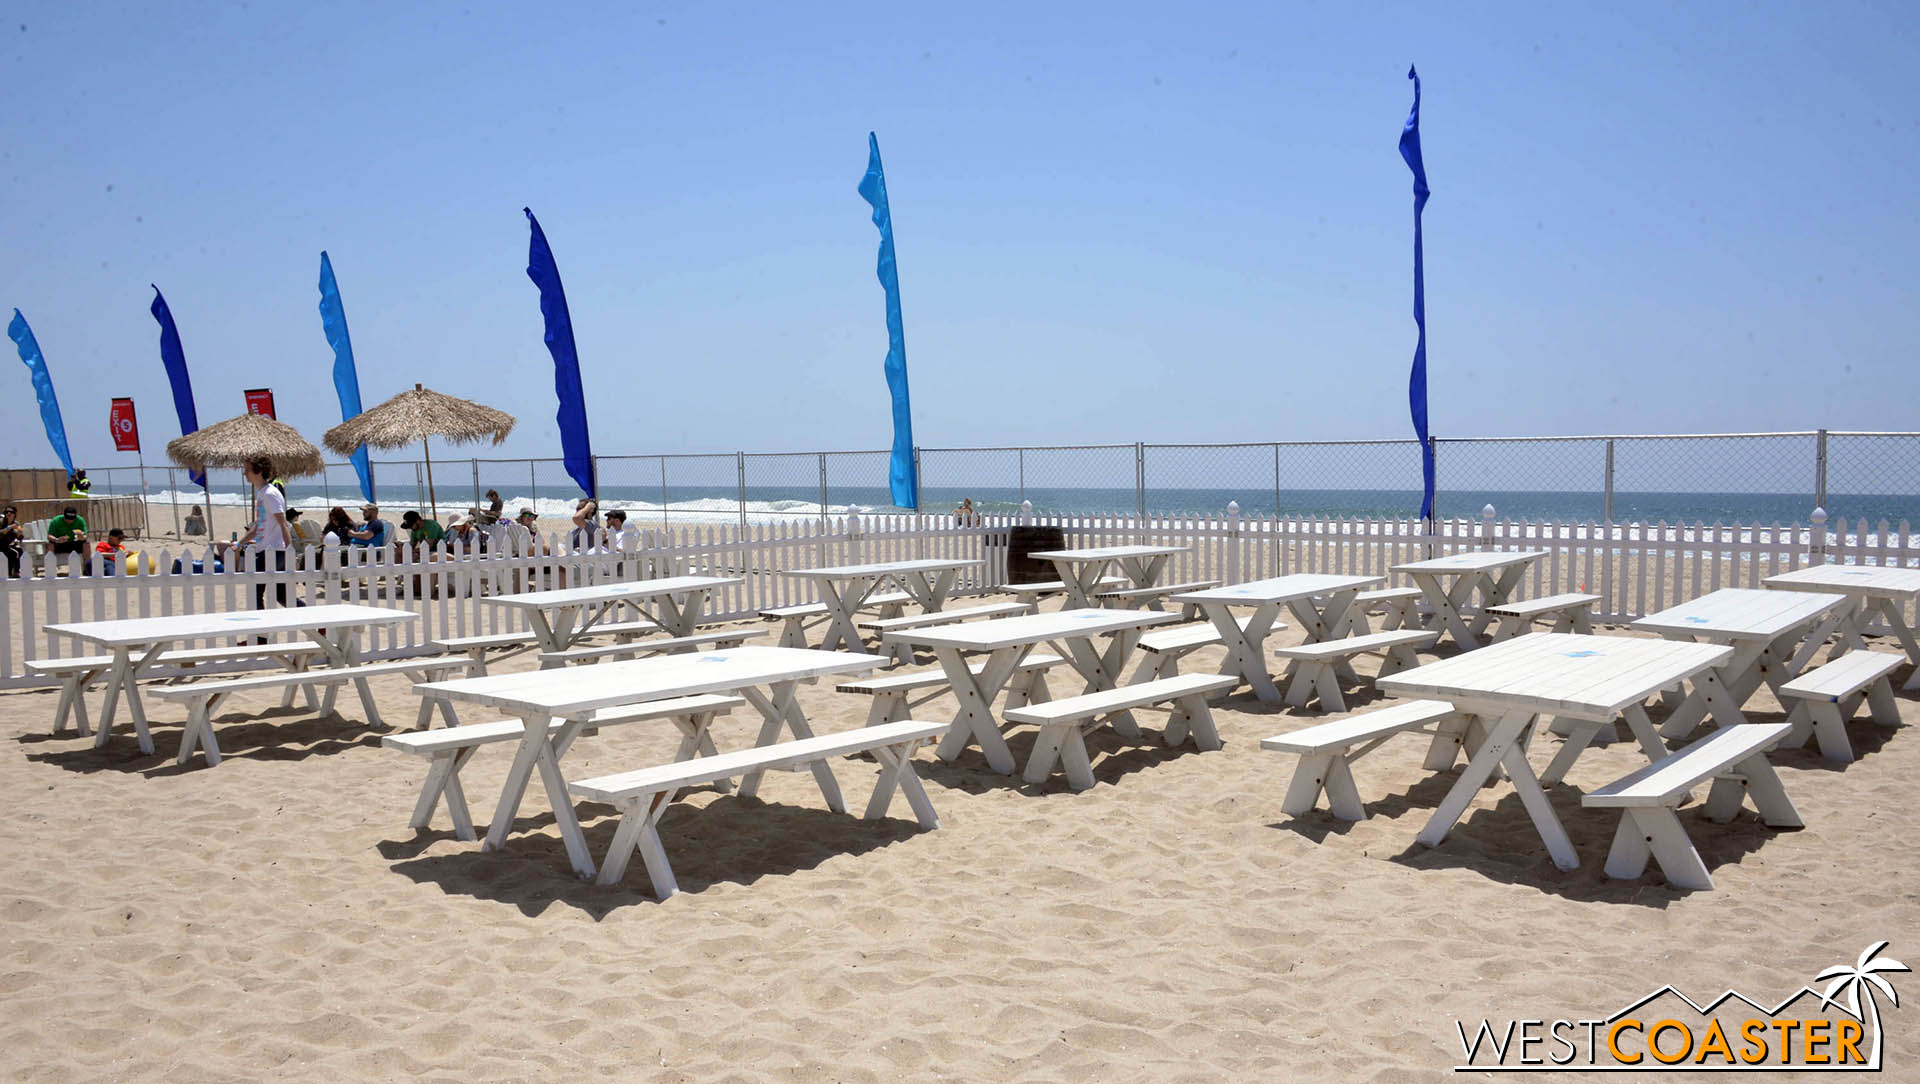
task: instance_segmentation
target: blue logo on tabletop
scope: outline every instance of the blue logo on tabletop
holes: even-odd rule
[[[1594,650],[1582,650],[1578,651],[1564,653],[1566,657],[1579,658],[1597,656],[1604,653]]]
[[[1692,623],[1708,623],[1710,619],[1705,617],[1695,616],[1688,616],[1683,619]]]
[[[253,622],[261,620],[261,617],[250,615],[244,615],[240,616],[230,616],[225,619],[229,622]]]
[[[700,657],[699,661],[706,662],[726,662],[731,660],[727,656],[719,655],[705,655]]]

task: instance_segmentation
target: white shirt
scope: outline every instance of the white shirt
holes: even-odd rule
[[[289,542],[282,525],[287,506],[285,497],[274,485],[266,484],[256,490],[256,500],[259,517],[255,546],[267,550],[284,550],[288,548]]]
[[[612,543],[617,552],[632,553],[638,550],[640,546],[640,532],[637,526],[628,522],[612,535]]]

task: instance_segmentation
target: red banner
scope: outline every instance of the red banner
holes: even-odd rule
[[[246,389],[245,396],[248,413],[262,415],[272,418],[276,417],[275,413],[273,395],[270,389]]]
[[[116,450],[140,452],[140,448],[134,402],[131,398],[113,398],[110,413],[110,425]]]

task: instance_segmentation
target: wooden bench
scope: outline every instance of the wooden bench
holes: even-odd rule
[[[385,736],[381,743],[387,748],[429,758],[428,772],[408,826],[417,829],[429,829],[436,806],[444,799],[458,839],[471,842],[476,836],[458,775],[479,747],[498,742],[517,741],[524,735],[524,723],[518,718]],[[712,719],[746,703],[742,698],[717,695],[698,695],[599,710],[579,726],[568,720],[555,720],[548,725],[557,761],[582,732],[624,723],[668,719],[682,731],[682,741],[674,759],[683,761],[696,754],[711,755],[716,752],[708,732]],[[730,781],[720,779],[721,789],[729,789]]]
[[[650,640],[631,640],[611,645],[590,645],[557,652],[541,652],[539,658],[543,667],[563,665],[576,662],[595,662],[610,658],[629,658],[644,655],[679,653],[704,648],[728,648],[741,646],[745,641],[766,635],[766,629],[733,629],[693,635]]]
[[[1073,790],[1084,790],[1096,785],[1082,735],[1109,716],[1141,706],[1170,702],[1174,708],[1162,737],[1169,747],[1191,738],[1198,749],[1208,752],[1222,747],[1206,698],[1209,694],[1234,688],[1239,680],[1232,676],[1191,674],[1099,691],[1055,701],[1004,710],[1003,717],[1010,723],[1028,723],[1042,727],[1022,777],[1029,783],[1043,783],[1051,777],[1056,762],[1061,765]]]
[[[1681,750],[1582,797],[1583,806],[1623,810],[1605,866],[1607,876],[1619,879],[1637,879],[1652,856],[1670,883],[1685,889],[1712,889],[1712,879],[1675,811],[1679,805],[1702,780],[1714,779],[1703,812],[1708,820],[1724,824],[1738,813],[1744,797],[1752,800],[1765,824],[1775,827],[1800,827],[1804,824],[1765,755],[1792,729],[1788,723],[1752,723],[1722,728]]]
[[[1221,586],[1221,580],[1209,580],[1184,583],[1112,589],[1095,592],[1093,597],[1099,601],[1122,608],[1134,608],[1140,606],[1153,611],[1161,611],[1165,600],[1171,595],[1206,590]],[[1183,618],[1191,621],[1200,615],[1197,604],[1188,603],[1182,606]]]
[[[1304,707],[1317,694],[1322,710],[1337,713],[1346,711],[1341,686],[1343,678],[1351,678],[1350,661],[1356,655],[1378,652],[1386,656],[1378,675],[1384,676],[1420,665],[1414,649],[1433,646],[1438,632],[1401,629],[1275,649],[1275,654],[1293,662],[1285,702],[1292,707]]]
[[[886,634],[891,632],[957,623],[970,619],[988,619],[1029,614],[1033,610],[1029,604],[1017,602],[1006,602],[893,617],[868,619],[858,622],[859,627],[873,632],[880,637],[890,657],[899,665],[913,662],[913,647],[908,644],[886,641]]]
[[[816,602],[764,609],[757,612],[759,617],[770,622],[780,622],[782,627],[777,646],[803,648],[808,646],[807,629],[829,620],[830,612],[824,603]],[[905,604],[914,600],[912,596],[903,592],[889,592],[870,595],[862,605],[861,610],[878,610],[881,617],[894,617],[900,615]]]
[[[460,661],[441,656],[270,675],[212,680],[159,688],[154,695],[164,699],[185,702],[189,715],[176,763],[184,765],[197,746],[203,746],[208,765],[218,765],[221,756],[210,720],[220,701],[233,693],[298,685],[312,687],[336,686],[350,681],[357,686],[369,725],[383,725],[366,679],[391,674],[416,674],[429,681],[439,680],[462,665]],[[423,728],[430,722],[435,702],[422,698],[414,726]],[[443,701],[440,708],[450,726],[458,724],[449,704]]]
[[[1431,733],[1427,726],[1457,717],[1453,705],[1443,700],[1416,700],[1262,739],[1260,749],[1298,754],[1300,759],[1281,805],[1282,811],[1297,817],[1313,810],[1323,789],[1333,815],[1345,821],[1358,821],[1367,818],[1350,770],[1351,764],[1396,735],[1413,732]]]
[[[1001,589],[1014,595],[1017,601],[1036,607],[1041,596],[1065,592],[1066,584],[1059,580],[1053,580],[1034,583],[1016,584],[1005,584]],[[1095,588],[1100,589],[1121,587],[1130,582],[1125,577],[1107,576],[1096,581]]]
[[[1418,604],[1424,593],[1417,587],[1377,589],[1358,593],[1349,612],[1352,619],[1352,629],[1357,634],[1366,634],[1372,631],[1366,616],[1377,611],[1382,613],[1382,631],[1419,628],[1420,624]]]
[[[1810,735],[1816,738],[1823,758],[1842,763],[1854,760],[1846,725],[1864,699],[1869,703],[1872,720],[1885,726],[1899,726],[1898,709],[1888,675],[1906,661],[1904,655],[1854,650],[1779,687],[1780,698],[1793,700],[1787,721],[1793,728],[1781,747],[1802,748]]]
[[[1223,644],[1223,639],[1211,622],[1157,629],[1143,634],[1138,641],[1138,649],[1152,657],[1144,661],[1136,671],[1134,682],[1141,682],[1174,676],[1179,673],[1178,661],[1187,655],[1206,647]],[[1287,626],[1277,621],[1271,628],[1276,631]],[[1243,630],[1248,619],[1237,619]]]
[[[836,691],[873,697],[866,723],[868,727],[909,718],[910,711],[950,691],[950,684],[941,669],[929,671],[891,675],[886,677],[850,681],[836,686]],[[1047,670],[1065,661],[1062,657],[1043,653],[1031,653],[1018,665],[1006,693],[1008,707],[1049,701],[1051,696],[1043,676]],[[970,664],[969,670],[977,676],[985,669],[985,662]],[[924,691],[928,694],[917,702],[911,699],[911,694]]]
[[[1486,612],[1500,617],[1500,624],[1490,639],[1496,643],[1526,632],[1534,621],[1543,618],[1552,618],[1551,632],[1568,632],[1592,634],[1592,604],[1601,600],[1602,596],[1577,592],[1560,594],[1516,602],[1511,601],[1487,607]]]
[[[663,901],[679,890],[656,827],[680,789],[744,774],[754,780],[767,770],[800,767],[861,752],[871,752],[882,767],[864,816],[869,820],[884,816],[896,789],[903,791],[921,827],[938,829],[938,817],[910,761],[919,743],[945,733],[949,724],[909,720],[688,760],[666,765],[583,780],[569,784],[569,792],[583,799],[611,803],[622,816],[596,881],[605,886],[621,881],[633,853],[638,849],[651,880],[655,897]]]
[[[29,661],[25,665],[29,673],[61,679],[61,690],[52,727],[53,734],[63,733],[70,715],[74,719],[77,735],[83,737],[91,735],[91,727],[83,695],[86,689],[101,679],[112,666],[112,656],[77,656],[62,659]],[[169,651],[157,655],[154,662],[190,669],[199,664],[260,658],[262,664],[277,662],[290,671],[303,670],[312,656],[323,650],[314,642],[283,643]],[[281,706],[291,706],[295,689],[289,685]],[[317,701],[310,689],[307,694],[310,707],[317,707]]]

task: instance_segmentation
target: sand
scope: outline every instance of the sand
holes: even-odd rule
[[[0,1077],[9,1080],[539,1080],[1392,1081],[1441,1078],[1460,1058],[1456,1019],[1601,1016],[1667,982],[1702,998],[1729,988],[1781,996],[1882,938],[1909,960],[1920,928],[1914,789],[1920,746],[1911,733],[1855,722],[1856,764],[1834,768],[1807,750],[1774,757],[1808,828],[1773,832],[1748,813],[1725,827],[1684,812],[1718,889],[1678,892],[1657,877],[1611,882],[1600,872],[1615,818],[1579,807],[1578,795],[1642,764],[1628,744],[1591,752],[1550,796],[1582,859],[1577,872],[1555,869],[1510,788],[1489,788],[1439,849],[1413,840],[1453,778],[1421,771],[1422,741],[1401,739],[1360,762],[1355,774],[1372,819],[1353,825],[1278,810],[1293,758],[1259,751],[1257,739],[1326,719],[1233,696],[1215,714],[1227,747],[1210,754],[1094,735],[1096,787],[1082,794],[993,775],[975,750],[950,766],[917,756],[943,827],[921,832],[902,802],[877,823],[828,812],[807,774],[772,773],[756,801],[697,789],[665,818],[662,834],[684,891],[657,904],[638,862],[615,888],[577,881],[537,786],[501,853],[454,840],[444,814],[422,834],[405,827],[425,763],[385,749],[345,698],[342,716],[278,710],[275,695],[240,698],[220,712],[221,766],[173,767],[181,713],[155,705],[157,756],[139,755],[127,728],[104,751],[49,733],[53,693],[0,693],[0,724],[19,752],[0,763],[13,814],[0,829],[7,945],[0,971]],[[663,761],[676,743],[664,729],[634,724],[582,740],[565,763],[574,778]],[[499,746],[482,749],[464,776],[476,818],[485,821],[511,756]],[[867,700],[805,686],[801,703],[821,730],[859,726]],[[1889,1079],[1911,1078],[1920,1057],[1903,1009],[1887,1009]],[[375,682],[389,721],[411,720],[413,699],[403,678]],[[596,857],[615,830],[612,809],[588,803],[581,812]],[[875,766],[847,760],[834,769],[858,810]],[[758,725],[747,711],[716,726],[722,749],[749,744]],[[1182,670],[1211,669],[1218,650],[1189,657]],[[1904,723],[1920,722],[1920,700],[1901,695]],[[1751,717],[1784,717],[1764,692]],[[1032,730],[1010,737],[1023,763]],[[945,718],[950,698],[916,712]]]

